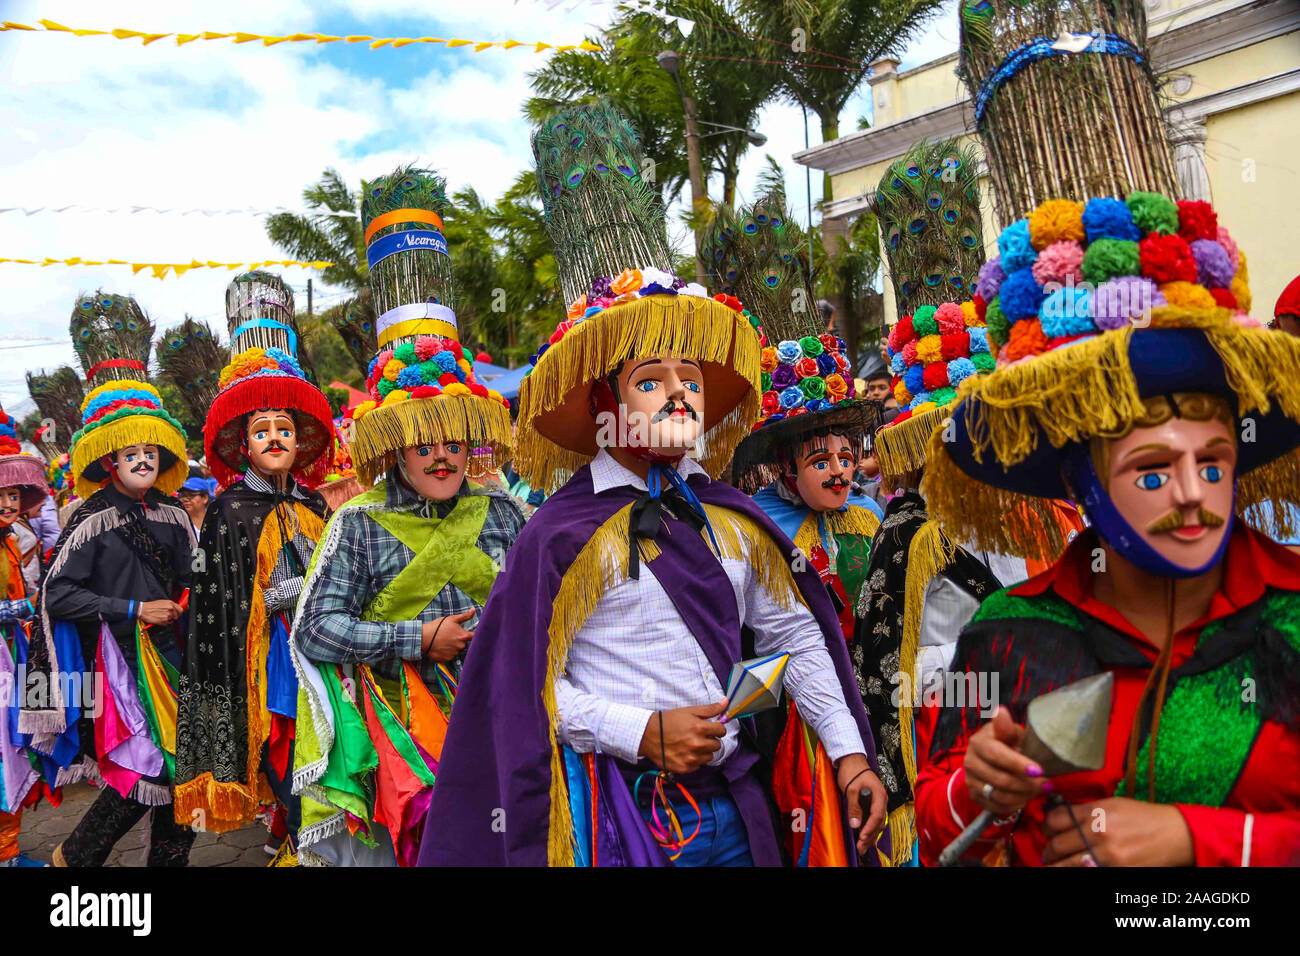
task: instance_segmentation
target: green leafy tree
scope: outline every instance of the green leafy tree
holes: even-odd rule
[[[319,181],[303,190],[302,197],[311,212],[306,215],[280,212],[267,217],[266,227],[268,238],[301,261],[328,261],[335,264],[321,271],[321,279],[330,285],[347,289],[355,294],[368,287],[368,270],[359,211],[359,199],[336,170],[327,167]]]

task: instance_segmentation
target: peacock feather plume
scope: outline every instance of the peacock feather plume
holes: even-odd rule
[[[346,302],[333,313],[333,323],[349,353],[363,374],[367,371],[369,363],[378,351],[376,326],[371,294],[363,291],[359,296]]]
[[[70,319],[70,334],[77,357],[88,378],[95,369],[90,388],[105,381],[127,379],[146,380],[154,325],[133,297],[98,290],[93,294],[79,296]],[[102,364],[111,360],[125,360],[139,365],[106,367]]]
[[[81,405],[84,395],[82,385],[83,377],[67,365],[57,368],[52,374],[26,372],[26,379],[29,392],[43,419],[49,419],[53,424],[53,428],[45,433],[44,442],[57,450],[61,454],[68,451],[72,437],[81,426]]]
[[[913,313],[916,307],[960,300],[973,294],[978,271],[984,260],[978,181],[978,163],[975,148],[950,141],[917,143],[887,169],[877,188],[874,203],[900,316]]]
[[[544,206],[544,222],[554,247],[564,298],[570,302],[587,293],[594,278],[615,276],[626,269],[648,266],[671,271],[673,259],[668,243],[665,211],[660,193],[644,176],[645,157],[636,134],[624,116],[606,104],[573,107],[554,115],[535,130],[532,139],[537,182]]]
[[[439,217],[434,221],[424,221],[428,216],[415,220],[394,220],[374,231],[367,241],[368,248],[396,233],[412,231],[443,233],[440,217],[450,211],[451,205],[447,197],[445,179],[435,171],[405,165],[386,175],[362,183],[361,209],[362,225],[369,232],[372,223],[380,217],[403,210],[418,210]],[[376,262],[370,269],[370,285],[375,313],[383,315],[400,306],[435,302],[455,311],[456,293],[452,263],[449,254],[429,247],[403,249]]]
[[[790,215],[780,194],[772,193],[735,212],[721,203],[715,208],[713,222],[703,233],[698,255],[710,277],[711,286],[735,296],[758,318],[770,341],[797,339],[823,331],[819,324],[809,275],[806,236]]]
[[[221,344],[210,326],[187,315],[180,325],[165,332],[155,346],[160,369],[159,380],[177,388],[194,421],[203,422],[219,390],[220,373],[230,360],[230,349]]]

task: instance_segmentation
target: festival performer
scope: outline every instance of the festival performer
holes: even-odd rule
[[[304,377],[297,360],[298,333],[292,290],[276,275],[256,271],[237,276],[228,286],[226,298],[232,357],[217,379],[220,389],[206,414],[205,458],[224,491],[209,505],[200,537],[200,561],[195,569],[189,633],[179,685],[175,812],[177,822],[220,833],[252,823],[263,806],[273,804],[286,819],[289,841],[284,844],[284,863],[292,859],[299,804],[290,787],[298,681],[290,659],[289,629],[308,562],[323,530],[327,507],[315,489],[332,463],[334,431],[328,399]]]
[[[367,387],[372,399],[354,409],[349,447],[356,473],[371,490],[352,499],[331,518],[310,565],[293,630],[300,685],[294,789],[302,795],[301,863],[342,865],[412,865],[415,859],[461,664],[479,615],[525,519],[513,498],[476,483],[509,456],[510,420],[506,400],[476,381],[456,318],[454,280],[440,214],[448,209],[443,178],[428,170],[402,169],[363,185],[362,209],[379,350],[368,364]]]
[[[20,517],[37,506],[47,497],[43,462],[33,455],[22,453],[10,417],[0,409],[0,578],[5,584],[5,599],[0,601],[0,867],[43,867],[19,851],[18,842],[23,809],[37,801],[43,792],[38,774],[13,724],[21,697],[14,666],[15,657],[26,660],[26,637],[21,624],[33,617],[35,589],[24,576],[22,552],[13,528]]]
[[[810,562],[832,593],[845,642],[854,637],[853,607],[865,576],[872,536],[880,525],[876,502],[851,492],[852,475],[865,449],[865,437],[881,406],[856,397],[843,341],[821,328],[808,276],[806,246],[780,195],[773,193],[736,213],[719,205],[699,253],[716,286],[739,298],[759,319],[772,342],[760,353],[762,414],[737,448],[731,467],[731,481],[748,495],[797,547],[797,560]],[[757,717],[760,741],[773,741],[772,791],[783,820],[781,831],[788,856],[806,865],[845,865],[845,857],[833,770],[824,748],[792,704]],[[819,822],[817,827],[795,826],[794,820]]]
[[[947,534],[1002,552],[1018,548],[1044,558],[1042,529],[1052,530],[1049,498],[1078,500],[1092,524],[1045,572],[987,597],[958,642],[952,670],[959,675],[992,674],[1001,706],[990,721],[978,705],[945,707],[916,789],[921,858],[930,862],[985,808],[998,817],[965,856],[972,861],[1000,851],[1012,865],[1294,865],[1300,862],[1300,713],[1296,706],[1300,653],[1300,560],[1252,527],[1276,533],[1287,511],[1277,506],[1266,523],[1258,506],[1300,502],[1300,341],[1259,328],[1247,315],[1250,299],[1245,258],[1206,201],[1173,200],[1173,165],[1149,75],[1117,56],[1117,69],[1135,71],[1137,98],[1116,87],[1074,97],[1077,111],[1114,98],[1144,135],[1111,126],[1111,110],[1061,118],[1072,131],[1098,128],[1095,155],[1119,137],[1130,161],[1072,180],[1046,182],[1048,173],[989,152],[995,180],[1011,184],[999,205],[1014,217],[998,237],[1000,282],[987,307],[989,335],[1009,359],[1005,367],[964,384],[948,430],[937,427],[929,442],[923,494]],[[1106,671],[1114,675],[1103,767],[1047,780],[1040,766],[1019,752],[1029,702],[1045,692]],[[985,65],[1019,44],[1027,26],[1019,20],[961,40],[979,90]],[[1136,2],[1115,5],[1101,29],[1132,39],[1145,62],[1142,7]],[[1022,67],[1038,72],[1028,90],[1078,84],[1078,69],[1047,60]],[[1019,108],[994,93],[983,137],[1006,148],[1004,122]],[[1123,168],[1130,183],[1086,199]],[[965,50],[993,39],[994,56]],[[1054,185],[1075,199],[1043,199]]]
[[[532,487],[553,491],[520,536],[469,653],[421,847],[420,864],[775,865],[782,860],[745,719],[720,723],[728,674],[742,656],[742,626],[753,629],[758,654],[789,653],[784,683],[836,765],[838,787],[847,800],[846,856],[873,839],[883,820],[883,791],[871,768],[873,749],[830,596],[812,568],[791,570],[792,542],[747,496],[715,479],[760,410],[758,325],[733,296],[710,299],[702,287],[678,280],[660,267],[672,260],[657,191],[640,178],[640,148],[627,120],[604,107],[582,107],[556,115],[533,135],[537,174],[570,314],[536,356],[521,389],[516,467]]]
[[[152,809],[148,866],[185,866],[195,832],[174,822],[170,805],[176,717],[175,684],[181,636],[176,627],[189,581],[194,541],[188,517],[172,497],[186,474],[185,440],[180,424],[166,412],[156,389],[146,381],[153,325],[132,297],[99,292],[79,299],[71,320],[72,341],[90,386],[83,405],[83,426],[73,437],[72,468],[76,491],[85,499],[69,521],[53,551],[40,597],[27,670],[45,675],[46,696],[25,701],[18,730],[32,734],[30,748],[48,756],[58,768],[56,787],[84,778],[106,784],[70,836],[52,852],[55,866],[102,866],[115,844]],[[84,689],[82,676],[93,666],[93,687]],[[66,687],[81,694],[64,700]]]

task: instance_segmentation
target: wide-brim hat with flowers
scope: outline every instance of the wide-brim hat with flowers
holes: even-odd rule
[[[786,340],[764,347],[760,353],[761,415],[736,450],[731,472],[732,482],[750,495],[779,476],[781,463],[801,441],[814,434],[840,433],[864,437],[875,423],[880,406],[857,396],[844,341],[829,333]]]
[[[158,391],[150,383],[131,379],[115,379],[103,383],[87,393],[82,405],[83,425],[73,437],[72,460],[76,494],[86,499],[106,483],[111,476],[101,463],[103,458],[131,445],[150,444],[158,447],[161,460],[160,474],[154,485],[163,495],[170,495],[180,487],[188,473],[186,447],[183,426],[164,407]]]
[[[41,459],[23,452],[16,433],[16,422],[0,408],[0,488],[17,487],[20,492],[20,507],[25,512],[40,504],[46,496],[45,464]]]
[[[714,477],[724,468],[759,411],[759,356],[762,339],[756,321],[733,296],[710,297],[702,286],[684,281],[653,267],[627,270],[615,277],[594,279],[591,292],[569,306],[568,317],[532,358],[533,367],[520,386],[516,469],[534,487],[554,488],[598,453],[598,423],[591,406],[592,385],[616,371],[624,362],[671,354],[695,360],[701,366],[705,396],[699,462]]]
[[[1065,474],[1068,457],[1092,438],[1123,434],[1144,415],[1144,399],[1177,393],[1208,393],[1226,398],[1240,423],[1249,418],[1251,440],[1238,443],[1237,512],[1271,533],[1290,533],[1286,508],[1259,508],[1264,501],[1300,503],[1300,460],[1293,452],[1300,443],[1300,340],[1263,329],[1248,316],[1250,297],[1245,260],[1207,202],[1171,200],[1155,193],[1135,192],[1123,198],[1044,202],[1028,217],[1005,229],[998,241],[1000,256],[986,263],[979,281],[991,342],[999,347],[999,368],[988,376],[974,376],[961,384],[950,428],[936,427],[930,437],[924,493],[931,510],[948,531],[984,547],[1045,557],[1040,529],[1056,527],[1047,517],[1045,500],[1072,496]]]
[[[436,335],[421,335],[382,350],[370,362],[366,383],[371,399],[352,409],[354,427],[349,448],[356,471],[366,483],[372,484],[397,462],[403,448],[454,441],[466,441],[478,463],[495,470],[509,455],[511,432],[509,403],[499,394],[477,381],[467,350],[455,339]]]
[[[308,488],[315,488],[331,467],[334,438],[334,427],[328,400],[321,390],[307,380],[295,357],[279,348],[253,347],[233,355],[230,364],[222,369],[219,381],[220,389],[209,411],[204,429],[205,453],[211,473],[224,488],[241,478],[249,466],[246,442],[246,416],[261,409],[284,409],[290,411],[295,421],[297,450],[291,474],[297,482]]]
[[[910,315],[904,315],[889,333],[886,344],[893,376],[892,390],[901,412],[875,435],[874,450],[883,473],[897,477],[923,468],[926,446],[935,424],[942,421],[956,399],[958,386],[968,378],[993,372],[995,363],[982,316],[983,304],[979,297],[965,302],[920,306]]]
[[[599,104],[572,107],[555,115],[535,129],[532,140],[537,182],[564,296],[569,303],[566,317],[533,357],[533,368],[520,385],[516,469],[532,487],[553,490],[597,454],[600,428],[592,404],[592,387],[629,361],[673,354],[701,364],[704,389],[702,436],[694,453],[707,472],[719,475],[759,412],[759,355],[762,339],[757,322],[732,296],[710,296],[703,286],[674,277],[668,267],[674,257],[667,239],[665,208],[658,187],[641,175],[648,163],[632,125],[617,110]]]

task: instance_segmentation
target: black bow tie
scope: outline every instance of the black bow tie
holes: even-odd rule
[[[631,579],[639,581],[639,539],[656,539],[662,525],[661,520],[665,510],[672,516],[687,524],[697,533],[705,527],[706,517],[693,507],[680,492],[673,488],[665,488],[658,497],[652,497],[648,491],[642,493],[632,505],[629,517],[629,551],[628,574]]]

